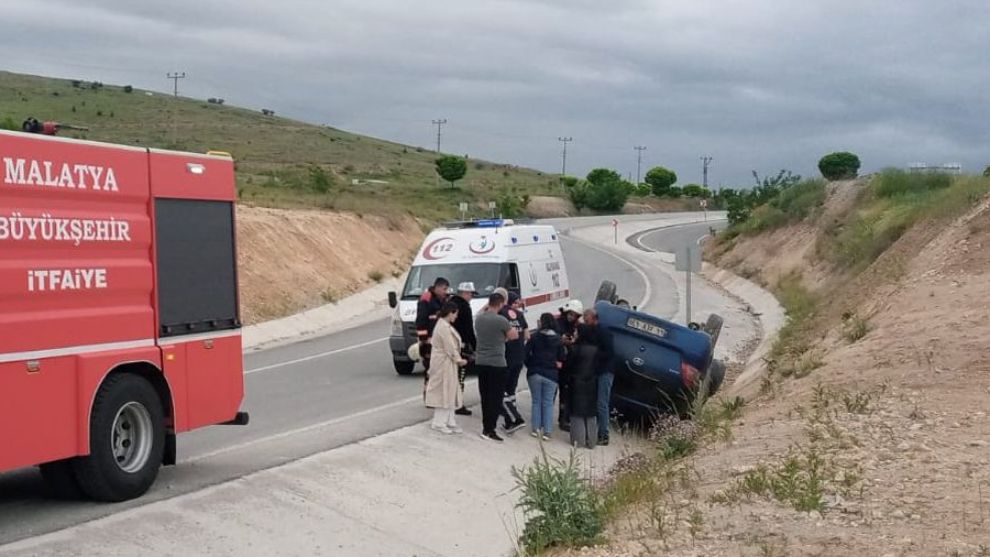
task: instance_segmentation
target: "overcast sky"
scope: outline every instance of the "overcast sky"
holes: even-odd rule
[[[712,154],[711,185],[749,185],[751,169],[767,174],[782,168],[817,176],[816,160],[827,151],[850,150],[860,154],[866,171],[916,162],[961,162],[972,173],[990,163],[990,64],[990,3],[985,0],[694,0],[69,0],[2,0],[0,7],[0,67],[14,71],[171,90],[165,72],[186,71],[180,92],[195,97],[219,96],[234,104],[275,109],[278,114],[416,145],[431,146],[435,141],[433,118],[447,118],[442,150],[559,172],[561,136],[574,137],[568,148],[568,174],[582,174],[599,165],[636,175],[636,145],[645,145],[643,168],[660,163],[677,171],[681,184],[701,181],[701,154]]]

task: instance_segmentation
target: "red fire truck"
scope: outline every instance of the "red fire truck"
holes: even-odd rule
[[[117,502],[142,495],[153,484],[161,465],[176,463],[176,433],[213,424],[247,424],[248,414],[239,411],[244,391],[237,281],[234,212],[235,186],[233,162],[229,156],[189,154],[0,131],[0,472],[37,464],[55,492]]]

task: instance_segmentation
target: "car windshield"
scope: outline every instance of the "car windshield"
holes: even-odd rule
[[[473,282],[478,293],[483,296],[489,296],[497,286],[511,287],[510,273],[502,271],[507,270],[507,266],[499,263],[461,263],[457,264],[424,265],[415,266],[411,269],[403,293],[403,299],[417,298],[431,286],[437,277],[443,277],[449,281],[453,292],[461,282]]]

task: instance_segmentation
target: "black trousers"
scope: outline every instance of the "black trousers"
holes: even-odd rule
[[[498,418],[502,407],[502,403],[508,371],[506,367],[500,367],[480,365],[476,365],[482,410],[483,433],[495,433]]]
[[[559,404],[558,425],[560,429],[565,430],[569,429],[571,420],[570,409],[571,386],[568,378],[560,377],[558,393],[559,399]]]

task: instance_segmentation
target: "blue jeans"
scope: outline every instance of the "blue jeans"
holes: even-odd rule
[[[552,433],[554,420],[553,413],[553,406],[558,386],[556,382],[541,375],[535,373],[528,375],[527,379],[532,399],[532,414],[531,423],[532,431],[537,432],[541,431],[548,435]]]
[[[614,377],[614,373],[605,373],[598,376],[597,420],[598,434],[599,437],[607,437],[609,433],[610,403],[611,393]]]

